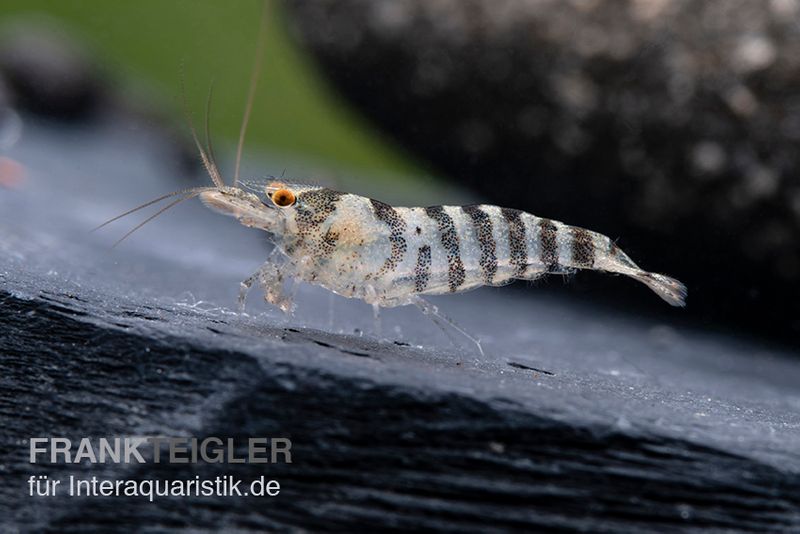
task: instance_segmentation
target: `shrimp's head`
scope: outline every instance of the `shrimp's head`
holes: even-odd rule
[[[339,194],[323,187],[273,181],[266,184],[242,183],[247,190],[241,188],[225,187],[203,192],[199,197],[207,206],[218,212],[235,217],[245,226],[258,228],[274,234],[284,236],[297,230],[305,220],[325,216],[329,211],[330,201],[329,196]]]

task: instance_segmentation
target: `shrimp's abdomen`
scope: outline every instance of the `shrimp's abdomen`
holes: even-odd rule
[[[667,276],[643,271],[605,235],[517,210],[488,205],[464,206],[436,206],[425,208],[391,208],[397,220],[402,220],[403,234],[402,259],[392,264],[394,270],[385,271],[387,296],[402,296],[408,294],[442,294],[460,292],[484,285],[497,286],[506,284],[516,279],[532,280],[549,273],[567,273],[579,269],[599,270],[627,275],[645,284],[672,305],[683,305],[687,289],[679,282]]]

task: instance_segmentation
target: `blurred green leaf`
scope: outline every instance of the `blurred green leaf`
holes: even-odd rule
[[[183,63],[186,77],[186,96],[190,107],[199,118],[203,113],[207,91],[213,78],[215,85],[212,116],[214,136],[235,143],[240,124],[257,40],[261,2],[254,0],[223,2],[211,0],[141,0],[137,1],[103,0],[3,0],[0,16],[44,14],[60,23],[86,41],[122,84],[141,79],[172,97],[175,108],[179,109],[180,71]],[[282,8],[277,2],[268,2],[269,27],[262,73],[248,135],[248,145],[261,145],[291,155],[350,168],[367,173],[420,174],[419,167],[372,128],[337,97],[317,74],[310,59],[290,42]]]

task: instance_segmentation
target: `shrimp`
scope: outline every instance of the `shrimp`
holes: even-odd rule
[[[380,201],[323,187],[272,180],[258,194],[235,188],[208,189],[199,193],[200,200],[215,211],[237,218],[243,225],[263,230],[270,234],[275,245],[275,252],[259,271],[243,283],[243,292],[257,281],[264,288],[267,301],[288,313],[293,309],[292,298],[282,288],[286,280],[298,280],[320,286],[344,297],[360,299],[379,309],[413,304],[433,314],[433,308],[423,300],[424,296],[460,293],[482,286],[503,286],[515,280],[535,280],[546,274],[566,274],[582,268],[626,275],[646,285],[672,306],[685,306],[686,287],[670,276],[644,271],[608,237],[599,233],[513,209],[487,205],[413,207],[394,207]]]
[[[263,187],[251,185],[197,188],[173,194],[182,196],[165,208],[197,195],[208,208],[237,219],[242,225],[268,232],[275,248],[259,270],[240,284],[239,306],[243,312],[247,294],[255,282],[263,288],[265,300],[289,315],[294,312],[293,289],[297,280],[322,287],[344,297],[359,299],[372,305],[377,319],[380,309],[413,304],[443,328],[450,326],[475,343],[482,354],[481,343],[423,298],[430,295],[456,294],[482,286],[502,286],[517,280],[535,280],[547,274],[566,274],[580,269],[622,274],[641,282],[672,306],[684,306],[687,288],[675,278],[643,270],[608,237],[592,231],[514,209],[488,205],[408,207],[394,207],[377,200],[324,187],[272,180]]]
[[[414,304],[446,331],[448,325],[475,343],[482,355],[481,343],[426,300],[426,296],[460,293],[482,286],[501,286],[516,280],[534,280],[551,273],[566,274],[581,269],[623,274],[643,283],[669,304],[684,307],[687,288],[675,278],[643,270],[606,235],[513,209],[481,204],[461,206],[395,207],[377,200],[328,188],[279,180],[239,183],[239,171],[246,126],[251,112],[264,40],[265,19],[263,15],[258,47],[237,148],[236,164],[232,185],[227,185],[215,161],[210,139],[208,122],[211,92],[207,101],[205,131],[207,143],[203,148],[189,117],[189,126],[203,164],[214,185],[171,192],[100,224],[96,229],[169,198],[177,198],[125,234],[117,243],[178,203],[197,197],[212,210],[236,218],[242,225],[267,232],[275,247],[259,270],[240,284],[239,306],[243,312],[246,296],[255,283],[263,289],[265,300],[289,315],[295,310],[294,291],[297,280],[317,285],[342,296],[361,300],[373,306],[377,326],[380,309]]]

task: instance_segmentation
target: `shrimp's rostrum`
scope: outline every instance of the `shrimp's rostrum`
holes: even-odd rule
[[[463,292],[483,285],[500,286],[517,279],[532,280],[548,273],[565,273],[580,269],[590,269],[622,274],[641,281],[672,306],[684,306],[686,287],[674,278],[642,270],[609,238],[601,234],[517,210],[488,205],[409,207],[396,207],[365,197],[324,188],[272,181],[261,192],[261,197],[237,187],[211,188],[200,193],[201,199],[210,207],[239,219],[244,225],[262,229],[272,236],[277,250],[245,287],[257,279],[265,290],[266,300],[286,311],[292,310],[291,297],[284,288],[285,280],[300,280],[323,287],[342,296],[361,299],[377,308],[411,304],[421,305],[421,296]]]

